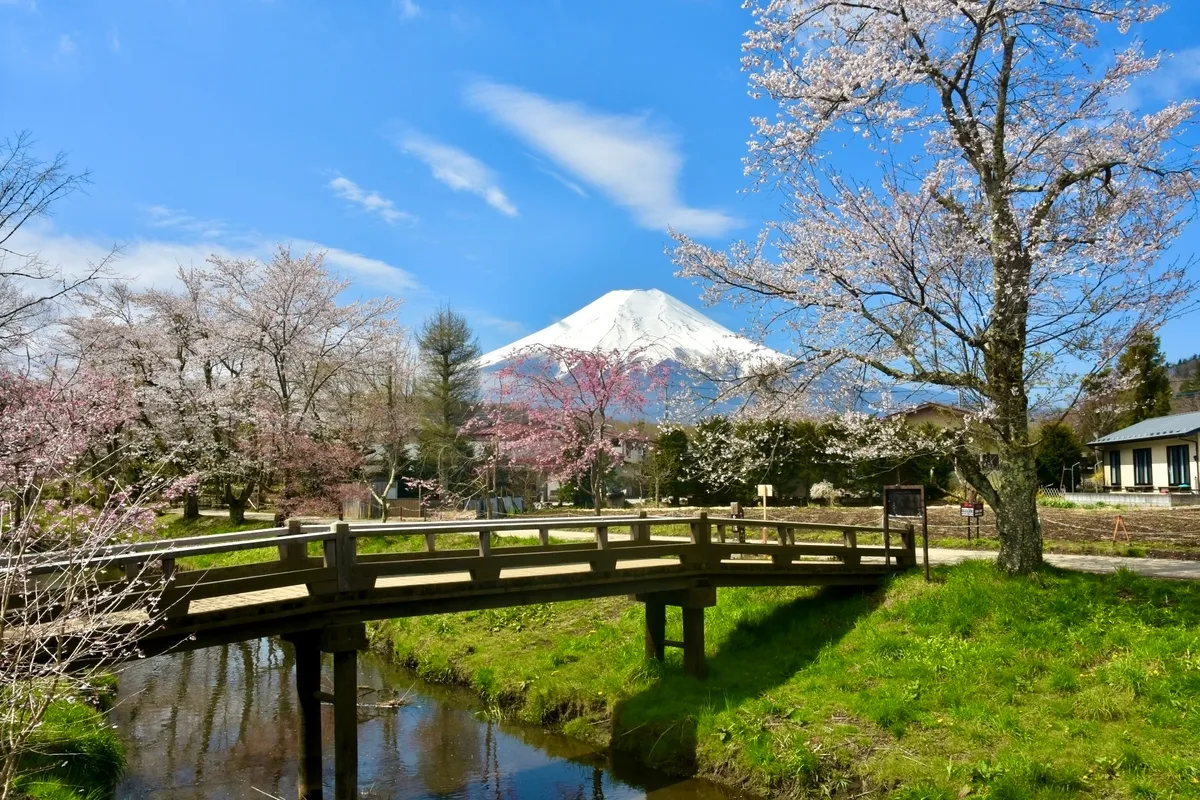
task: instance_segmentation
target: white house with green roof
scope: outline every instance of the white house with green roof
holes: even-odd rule
[[[1104,489],[1110,493],[1121,493],[1125,497],[1108,499],[1120,502],[1138,502],[1139,498],[1152,505],[1191,505],[1200,503],[1200,431],[1200,411],[1147,419],[1089,442],[1099,453]]]

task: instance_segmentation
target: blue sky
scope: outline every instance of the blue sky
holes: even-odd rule
[[[338,3],[292,0],[154,0],[112,3],[0,0],[0,131],[31,130],[45,155],[66,150],[74,168],[91,170],[91,187],[57,206],[53,219],[28,233],[49,257],[64,261],[95,256],[115,242],[125,247],[122,267],[144,283],[165,283],[178,262],[199,263],[209,251],[260,256],[276,241],[321,246],[363,293],[387,292],[405,298],[407,325],[447,300],[469,315],[486,350],[551,323],[614,288],[660,288],[697,307],[697,289],[676,278],[664,250],[668,223],[715,244],[755,235],[762,220],[778,215],[779,195],[747,193],[741,162],[753,114],[772,110],[749,99],[739,63],[741,36],[752,20],[735,0],[610,0],[606,2],[385,0]],[[1177,1],[1177,8],[1143,31],[1149,46],[1179,53],[1161,80],[1136,90],[1146,103],[1197,94],[1200,87],[1200,5]],[[1167,327],[1164,345],[1172,360],[1200,350],[1200,314]],[[737,310],[717,308],[705,312],[736,330],[748,321]],[[1178,251],[1200,251],[1200,230],[1193,226]]]

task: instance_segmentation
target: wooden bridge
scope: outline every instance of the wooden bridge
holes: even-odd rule
[[[126,596],[131,609],[153,591],[162,613],[150,624],[114,613],[110,625],[139,630],[138,647],[147,655],[277,635],[294,646],[300,723],[299,796],[311,800],[322,797],[320,703],[333,703],[336,799],[357,796],[357,651],[366,648],[365,621],[626,594],[644,604],[646,656],[662,660],[665,647],[682,647],[685,670],[698,678],[704,678],[704,608],[715,605],[718,586],[869,585],[917,564],[914,529],[877,527],[707,517],[639,516],[572,517],[408,523],[308,525],[292,519],[286,527],[125,545],[106,550],[91,566],[120,572],[97,588]],[[188,559],[266,549],[270,556],[250,564],[189,570]],[[50,582],[57,571],[80,568],[80,562],[46,553],[32,570]],[[682,608],[683,641],[665,639],[667,605]],[[320,689],[321,653],[334,654],[333,693]],[[438,538],[467,533],[478,540],[470,549],[441,549]],[[651,533],[666,526],[685,526],[690,534],[668,542]],[[422,544],[418,551],[360,552],[400,541]],[[554,531],[589,531],[588,541],[551,541]],[[502,534],[536,536],[538,544],[502,546]],[[803,541],[806,533],[840,532],[841,542]],[[883,545],[859,546],[858,535],[882,534]],[[52,619],[55,610],[38,609],[42,619]],[[23,598],[9,598],[8,608],[20,607]]]

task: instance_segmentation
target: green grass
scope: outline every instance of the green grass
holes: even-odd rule
[[[83,702],[71,699],[60,699],[50,705],[41,724],[29,744],[31,753],[22,758],[18,777],[14,783],[19,795],[39,800],[101,800],[111,796],[112,790],[125,768],[125,756],[122,742],[108,724],[103,713]]]
[[[767,795],[919,798],[1200,797],[1200,585],[1144,579],[1125,572],[1103,577],[1046,569],[1028,578],[1005,577],[987,562],[937,569],[932,585],[911,574],[872,594],[812,589],[723,589],[705,618],[710,677],[701,683],[682,674],[679,651],[669,650],[665,665],[644,661],[641,605],[617,598],[389,621],[376,626],[374,636],[426,679],[471,685],[493,710],[632,753],[649,764],[680,773],[696,772]],[[677,610],[668,619],[668,639],[682,637]]]

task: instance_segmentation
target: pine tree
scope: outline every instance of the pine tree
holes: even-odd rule
[[[1118,362],[1118,371],[1121,376],[1131,381],[1131,386],[1123,393],[1122,402],[1127,407],[1125,425],[1131,425],[1140,421],[1169,414],[1171,410],[1171,385],[1165,357],[1161,350],[1159,337],[1148,330],[1141,330],[1134,334]]]
[[[444,491],[453,489],[462,479],[462,474],[471,457],[469,444],[460,433],[461,427],[468,421],[479,399],[480,373],[476,362],[481,352],[478,343],[465,318],[448,307],[438,310],[424,322],[417,338],[420,372],[417,384],[417,396],[422,418],[418,437],[419,457],[427,472],[436,476]]]

